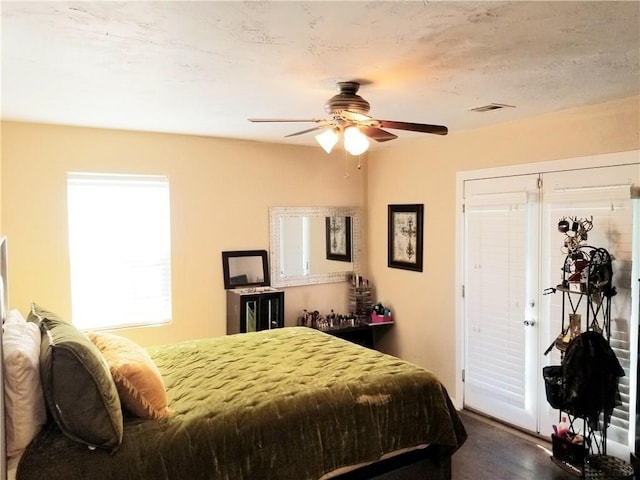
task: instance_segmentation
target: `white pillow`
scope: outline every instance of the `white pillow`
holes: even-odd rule
[[[11,310],[4,325],[3,342],[5,388],[7,449],[8,456],[13,456],[24,450],[46,422],[46,412],[44,398],[40,380],[39,364],[41,333],[39,328],[35,323],[27,322],[17,310]]]
[[[17,323],[22,324],[26,322],[25,318],[22,315],[17,309],[14,309],[10,311],[9,312],[6,319],[5,320],[5,325],[8,324],[15,324]]]

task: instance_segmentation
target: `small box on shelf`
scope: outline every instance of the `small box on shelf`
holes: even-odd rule
[[[381,315],[377,314],[373,311],[371,314],[371,323],[375,324],[384,323],[393,323],[393,316],[391,315]]]
[[[586,293],[586,285],[585,283],[577,282],[568,282],[568,288],[570,292],[579,293]]]

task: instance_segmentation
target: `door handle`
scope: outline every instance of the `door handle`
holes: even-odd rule
[[[536,322],[535,321],[534,319],[528,319],[523,321],[524,325],[528,327],[530,326],[534,326]]]

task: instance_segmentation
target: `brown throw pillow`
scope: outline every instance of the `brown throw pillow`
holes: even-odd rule
[[[117,388],[121,403],[129,412],[138,417],[150,419],[155,419],[167,416],[170,412],[167,405],[167,395],[161,374],[152,359],[144,349],[131,340],[114,334],[89,332],[88,336],[100,351],[106,360]]]

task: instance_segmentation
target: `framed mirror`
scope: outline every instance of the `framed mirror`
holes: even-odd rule
[[[266,250],[248,250],[244,251],[222,251],[222,258],[224,285],[225,289],[270,286],[270,278]]]
[[[353,273],[359,271],[359,266],[361,249],[359,244],[361,223],[360,213],[358,207],[270,207],[270,235],[271,281],[273,286],[282,287],[346,281]]]

